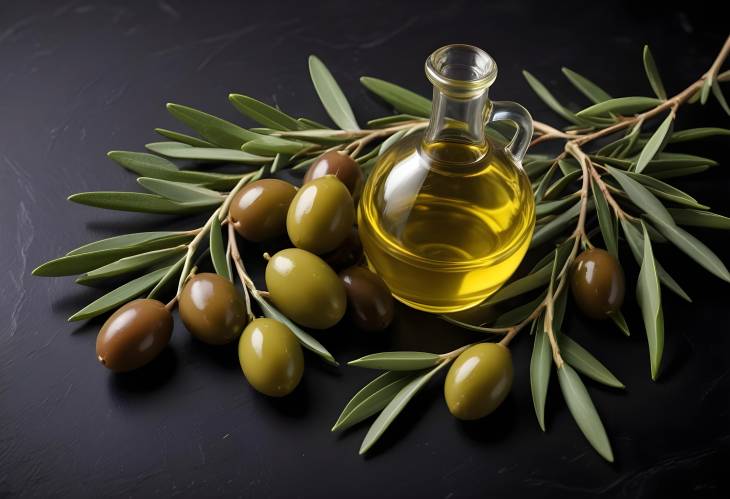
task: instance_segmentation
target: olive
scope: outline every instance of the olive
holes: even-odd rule
[[[157,357],[169,342],[173,328],[173,320],[170,313],[160,301],[149,299],[136,299],[122,306],[111,315],[103,325],[97,337],[96,346],[97,357],[100,363],[115,372],[123,372],[139,368],[147,364]]]
[[[202,273],[194,276],[187,282],[180,295],[179,302],[179,315],[189,332],[198,339],[206,343],[214,345],[220,345],[232,342],[239,337],[248,320],[243,293],[229,280],[219,275],[210,273]]]
[[[289,248],[279,252],[269,259],[265,273],[265,280],[272,302],[284,315],[300,325],[316,329],[326,329],[340,321],[346,310],[346,296],[342,282],[330,267],[318,256],[298,248]]]
[[[498,343],[481,343],[470,347],[458,356],[450,368],[445,381],[444,390],[446,403],[452,415],[459,419],[466,420],[472,420],[481,418],[491,413],[501,404],[508,394],[511,388],[513,379],[513,370],[511,354],[508,348]]]
[[[318,254],[326,253],[335,249],[342,243],[351,230],[355,216],[355,211],[352,199],[346,187],[333,176],[326,176],[311,181],[303,186],[297,193],[288,210],[286,225],[289,238],[296,247]]]
[[[286,230],[286,215],[290,205],[296,194],[297,190],[292,184],[279,179],[261,179],[244,186],[234,197],[230,206],[229,213],[233,226],[239,235],[250,241],[259,242],[284,234]]]
[[[353,226],[343,242],[334,250],[321,256],[322,258],[331,267],[336,271],[339,271],[360,263],[363,257],[363,250],[357,227]]]
[[[595,319],[606,319],[611,312],[619,311],[623,303],[625,292],[625,279],[623,271],[617,259],[605,250],[598,248],[594,248],[585,251],[576,258],[573,265],[570,282],[572,294],[579,308],[588,316]]]
[[[287,395],[295,389],[301,380],[304,364],[302,349],[295,336],[287,326],[276,320],[265,318],[259,318],[251,322],[245,329],[239,341],[238,348],[239,361],[245,377],[254,389],[268,396],[279,397]]]
[[[315,160],[308,169],[304,177],[303,182],[305,184],[315,179],[329,175],[333,175],[345,185],[354,199],[358,199],[364,183],[364,176],[361,168],[357,162],[345,153],[335,151],[331,151],[322,155]]]
[[[342,271],[339,275],[344,285],[348,303],[348,312],[356,326],[361,330],[370,331],[379,331],[388,327],[394,317],[394,300],[390,291],[380,276],[363,267],[354,266]]]

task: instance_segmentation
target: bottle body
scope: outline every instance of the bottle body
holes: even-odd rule
[[[424,141],[423,133],[414,133],[393,145],[381,156],[364,189],[358,215],[360,237],[369,265],[383,278],[396,298],[414,308],[435,313],[455,312],[478,304],[501,287],[517,268],[529,246],[535,222],[534,200],[529,179],[510,154],[487,139],[477,146],[466,141],[452,140]]]

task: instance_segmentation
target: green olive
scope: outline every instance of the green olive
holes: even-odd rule
[[[459,355],[450,368],[445,381],[444,390],[447,405],[452,415],[459,419],[466,420],[472,420],[481,418],[491,413],[501,404],[508,394],[511,388],[513,379],[513,370],[511,354],[508,348],[498,343],[480,343],[469,348]]]
[[[97,337],[96,346],[97,357],[100,363],[115,372],[123,372],[139,368],[147,364],[160,354],[169,342],[173,328],[173,320],[170,313],[160,301],[149,299],[138,299],[125,304],[117,310],[106,320]]]
[[[311,181],[303,186],[297,193],[288,210],[286,225],[289,238],[296,247],[317,254],[322,254],[336,249],[344,240],[352,228],[355,216],[355,211],[352,198],[346,187],[333,176],[326,176]]]
[[[189,332],[199,340],[212,345],[220,345],[230,343],[239,337],[248,320],[245,303],[245,299],[242,291],[235,287],[231,281],[219,275],[210,273],[202,273],[194,276],[188,281],[180,295],[179,302],[179,315]]]
[[[346,154],[338,151],[330,151],[320,156],[312,163],[304,177],[303,182],[305,184],[315,179],[323,177],[327,175],[333,175],[345,185],[355,201],[358,199],[364,183],[364,176],[361,168],[356,161]]]
[[[573,265],[570,281],[572,294],[579,308],[588,316],[595,319],[607,319],[610,313],[619,311],[623,303],[625,292],[625,279],[623,271],[618,261],[608,252],[599,248],[595,248],[584,251],[576,258]]]
[[[394,318],[394,300],[385,282],[375,273],[363,267],[354,266],[342,271],[339,275],[344,285],[348,303],[348,312],[353,321],[358,328],[365,331],[378,331],[386,329]]]
[[[291,184],[282,180],[268,178],[255,181],[242,188],[234,197],[230,206],[229,213],[233,226],[239,235],[250,241],[259,242],[285,234],[286,228],[286,217],[289,207],[297,192],[296,188]]]
[[[269,259],[265,273],[265,279],[270,297],[276,307],[286,316],[300,325],[316,329],[325,329],[331,327],[341,320],[346,310],[346,296],[342,282],[330,267],[318,256],[298,248],[289,248],[279,252]]]
[[[253,321],[246,327],[239,341],[238,348],[239,361],[245,377],[254,389],[268,396],[277,397],[288,395],[297,387],[303,374],[304,362],[302,349],[296,338],[289,328],[281,322],[267,318],[260,318]]]

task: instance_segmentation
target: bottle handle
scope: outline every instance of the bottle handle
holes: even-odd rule
[[[516,125],[517,129],[515,134],[506,148],[520,164],[528,149],[533,133],[533,121],[528,111],[522,106],[514,102],[508,101],[493,101],[491,115],[489,121],[499,121],[506,120],[511,121]]]

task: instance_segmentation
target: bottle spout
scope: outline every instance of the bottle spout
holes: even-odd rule
[[[497,66],[493,58],[479,47],[463,44],[452,44],[440,48],[431,54],[425,63],[425,72],[431,83],[443,93],[453,98],[470,99],[480,95],[486,91],[496,78],[497,74]]]

